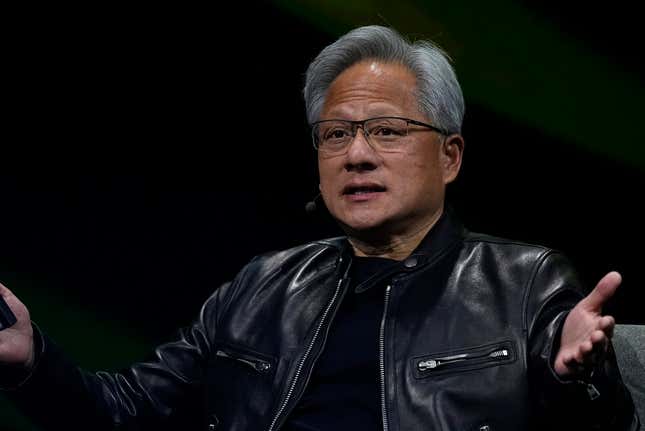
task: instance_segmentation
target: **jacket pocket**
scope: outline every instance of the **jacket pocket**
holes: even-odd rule
[[[510,363],[515,361],[516,357],[516,350],[512,341],[508,340],[469,348],[442,352],[416,357],[411,360],[411,365],[415,378],[425,378],[434,376],[473,370]]]
[[[272,358],[266,355],[255,352],[249,349],[227,343],[216,343],[215,354],[215,360],[219,359],[231,361],[245,367],[250,370],[253,370],[261,374],[267,374],[271,372],[275,365],[276,361]]]
[[[233,343],[227,340],[215,339],[207,367],[204,387],[206,412],[217,416],[217,421],[210,421],[206,425],[214,424],[214,431],[229,430],[256,429],[251,424],[259,424],[268,413],[273,402],[276,385],[275,378],[277,373],[279,361],[273,356],[259,352],[243,344]]]

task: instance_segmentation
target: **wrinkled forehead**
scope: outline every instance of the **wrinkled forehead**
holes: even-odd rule
[[[389,115],[419,115],[417,97],[416,79],[413,73],[405,66],[395,63],[388,63],[377,60],[367,60],[355,64],[346,69],[336,77],[327,90],[321,114],[321,119],[332,118],[362,119],[370,116]]]

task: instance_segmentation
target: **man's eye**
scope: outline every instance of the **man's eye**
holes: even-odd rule
[[[349,135],[349,134],[346,130],[340,129],[333,129],[329,131],[324,135],[324,139],[329,140],[331,140],[342,139]]]
[[[370,134],[372,135],[381,136],[400,136],[403,134],[402,131],[395,128],[384,126],[381,126],[374,128]]]

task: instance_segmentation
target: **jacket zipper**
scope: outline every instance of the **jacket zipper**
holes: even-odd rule
[[[222,350],[216,350],[216,356],[221,357],[228,358],[242,363],[248,365],[257,371],[263,373],[269,371],[272,365],[269,362],[261,360],[254,360],[252,359],[230,354]]]
[[[300,376],[303,370],[304,365],[308,358],[318,338],[325,321],[341,290],[341,286],[344,280],[344,277],[339,280],[333,296],[323,313],[323,314],[311,340],[305,352],[296,369],[296,373],[285,398],[273,419],[268,430],[269,431],[273,431],[280,417],[286,408],[292,396]]]
[[[422,360],[417,363],[417,367],[418,371],[423,372],[432,371],[443,368],[452,364],[457,364],[473,360],[481,359],[502,360],[506,359],[510,357],[510,352],[508,348],[500,348],[498,347],[489,352],[473,354],[466,353]]]
[[[385,290],[384,309],[381,322],[379,338],[379,357],[380,361],[379,365],[380,369],[381,385],[381,403],[383,427],[383,431],[388,431],[389,427],[386,403],[385,370],[385,323],[388,307],[391,288],[391,285],[387,285]]]
[[[592,371],[588,377],[588,381],[581,380],[577,381],[586,388],[587,394],[590,400],[592,401],[596,399],[601,395],[599,391],[596,387],[591,381],[594,375],[594,371],[592,369]]]

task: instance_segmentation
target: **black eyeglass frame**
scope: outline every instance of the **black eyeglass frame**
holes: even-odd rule
[[[352,126],[352,139],[356,138],[357,128],[361,127],[369,140],[369,134],[365,130],[364,124],[369,121],[383,119],[394,119],[406,121],[408,128],[410,124],[424,127],[441,134],[445,136],[449,136],[449,132],[441,128],[416,120],[404,117],[392,116],[380,116],[359,120],[333,119],[329,119],[317,121],[310,124],[312,137],[312,142],[315,149],[319,151],[319,147],[316,142],[317,140],[315,133],[315,127],[323,123],[330,122],[339,121],[353,125]]]

